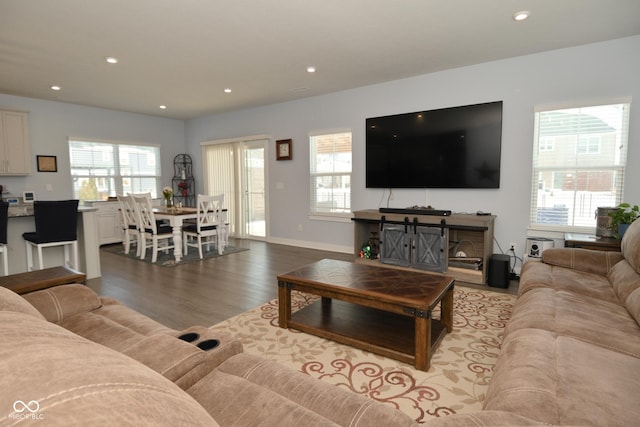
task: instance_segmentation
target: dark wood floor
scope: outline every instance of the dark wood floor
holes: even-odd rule
[[[171,267],[164,267],[126,258],[103,250],[100,250],[102,277],[86,281],[87,285],[101,295],[112,297],[126,305],[172,328],[181,329],[194,325],[209,326],[256,307],[278,296],[276,276],[312,262],[325,258],[352,260],[352,255],[268,243],[257,241],[235,239],[230,242],[233,246],[249,248],[249,250],[203,261]]]
[[[302,248],[256,241],[235,239],[230,242],[233,246],[249,248],[249,250],[203,261],[172,267],[164,267],[126,258],[103,250],[100,250],[102,277],[86,281],[87,285],[101,295],[114,298],[126,305],[168,326],[179,330],[194,325],[209,326],[256,307],[278,296],[276,276],[321,259],[328,258],[352,261],[354,255]],[[506,290],[489,288],[493,290],[513,293],[518,286],[513,284]]]

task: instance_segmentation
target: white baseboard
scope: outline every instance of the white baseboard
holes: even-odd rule
[[[311,249],[314,249],[327,251],[343,253],[352,253],[354,248],[340,245],[336,245],[319,243],[315,242],[301,241],[292,239],[278,238],[271,237],[266,240],[270,243],[280,244]]]

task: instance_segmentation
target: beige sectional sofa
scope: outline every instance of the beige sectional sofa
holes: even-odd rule
[[[399,411],[311,378],[259,357],[243,353],[241,344],[232,337],[198,326],[185,331],[174,331],[110,299],[99,297],[83,285],[65,285],[20,296],[0,287],[0,425],[47,421],[46,425],[79,425],[336,426],[407,426],[416,424]],[[564,248],[545,250],[541,262],[527,262],[522,270],[519,295],[508,326],[482,412],[449,416],[428,421],[427,426],[490,426],[519,425],[626,426],[639,425],[640,414],[640,221],[636,221],[625,234],[621,252],[604,252]],[[190,343],[177,337],[192,332],[199,337]],[[197,345],[216,342],[215,348],[204,350]]]
[[[620,253],[566,248],[549,249],[543,253],[541,262],[526,262],[522,271],[518,298],[506,329],[500,353],[484,404],[485,411],[477,414],[457,415],[438,420],[433,424],[454,426],[509,425],[530,425],[535,422],[555,425],[625,427],[640,425],[640,221],[635,221],[624,236]],[[509,418],[510,414],[524,417],[517,421]]]
[[[230,336],[197,326],[181,332],[172,330],[108,298],[101,298],[85,285],[73,284],[54,287],[20,296],[0,286],[0,425],[119,426],[125,425],[254,426],[411,426],[415,424],[407,415],[390,407],[312,378],[260,357],[243,353],[241,343]]]

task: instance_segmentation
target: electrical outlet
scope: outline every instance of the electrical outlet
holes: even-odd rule
[[[509,251],[513,253],[514,254],[516,254],[517,251],[516,244],[515,242],[510,242],[509,245]]]

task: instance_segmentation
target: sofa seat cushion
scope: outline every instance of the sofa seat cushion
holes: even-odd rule
[[[323,382],[256,355],[242,353],[228,359],[214,371],[187,391],[211,413],[223,425],[245,426],[266,425],[291,426],[332,426],[336,425],[353,427],[386,426],[405,426],[418,425],[405,414],[395,409],[349,391]]]
[[[514,307],[510,320],[505,329],[506,336],[519,329],[535,328],[557,333],[558,335],[571,337],[640,358],[640,328],[634,319],[623,306],[615,303],[578,295],[570,292],[541,288],[533,289],[519,297]]]
[[[0,425],[22,424],[56,426],[172,426],[176,425],[211,426],[218,425],[212,417],[194,400],[180,388],[152,370],[126,356],[91,342],[47,321],[23,313],[0,311],[0,361]],[[26,404],[31,410],[25,412]]]
[[[134,345],[147,336],[158,334],[176,335],[177,331],[167,327],[127,307],[112,299],[101,297],[101,306],[93,311],[80,313],[59,322],[60,326],[90,340],[106,346],[118,351],[122,351]]]
[[[537,329],[519,329],[506,336],[503,342],[501,351],[484,404],[485,409],[512,412],[531,419],[555,425],[571,425],[590,426],[594,425],[621,426],[636,425],[640,415],[640,407],[637,403],[637,394],[640,389],[640,359],[566,336],[559,336],[553,332]]]
[[[565,267],[561,267],[540,262],[526,262],[523,266],[519,288],[519,295],[522,295],[532,289],[543,288],[549,288],[566,291],[600,300],[621,304],[609,281],[606,276],[592,273],[587,273]]]
[[[337,427],[338,425],[307,409],[264,388],[236,376],[219,371],[214,371],[203,380],[187,391],[197,401],[224,426],[244,427],[259,426],[288,426]]]

